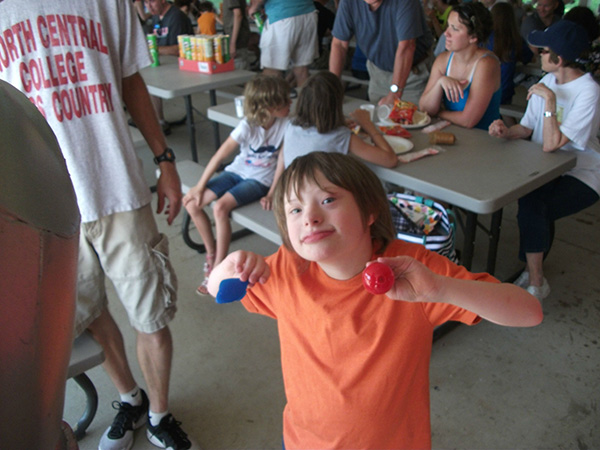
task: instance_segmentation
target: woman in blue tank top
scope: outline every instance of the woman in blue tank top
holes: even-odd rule
[[[468,128],[474,127],[487,130],[490,124],[500,117],[499,109],[501,97],[500,76],[500,63],[493,53],[479,46],[486,42],[492,28],[492,20],[490,12],[480,3],[464,3],[454,7],[448,18],[448,26],[445,32],[447,51],[439,55],[434,62],[428,83],[419,103],[420,110],[436,115],[453,123]]]

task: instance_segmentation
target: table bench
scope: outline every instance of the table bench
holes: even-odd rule
[[[233,233],[232,241],[253,232],[266,239],[278,245],[282,245],[282,242],[273,212],[264,210],[258,201],[235,209],[231,213],[231,219],[238,224],[245,228]],[[189,160],[184,160],[176,163],[177,170],[179,174],[182,186],[182,192],[185,194],[197,183],[205,168],[196,162]],[[182,225],[182,234],[185,244],[201,253],[205,252],[204,246],[193,241],[189,235],[189,229],[191,221],[189,214],[185,213]]]
[[[74,340],[67,374],[67,378],[72,378],[79,385],[86,395],[86,408],[77,423],[73,428],[76,439],[79,440],[85,436],[87,428],[91,423],[96,414],[98,403],[98,396],[94,385],[85,372],[100,364],[104,361],[104,354],[102,348],[93,338],[90,333],[86,331]]]

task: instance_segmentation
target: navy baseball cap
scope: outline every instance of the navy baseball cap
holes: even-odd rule
[[[528,42],[531,46],[540,48],[547,47],[566,61],[573,62],[579,58],[582,52],[589,49],[589,40],[587,32],[583,27],[569,20],[560,20],[544,30],[534,30],[528,36]]]

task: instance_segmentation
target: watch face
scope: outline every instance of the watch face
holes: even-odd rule
[[[390,87],[390,91],[393,93],[394,93],[398,92],[399,88],[398,85],[394,84],[393,83]]]
[[[174,162],[175,160],[175,155],[172,149],[170,148],[166,148],[164,152],[160,155],[154,158],[155,165],[156,164],[158,164],[162,162]]]

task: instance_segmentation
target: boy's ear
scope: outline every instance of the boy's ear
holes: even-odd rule
[[[370,214],[368,218],[367,225],[370,226],[374,223],[376,218],[374,214]]]

